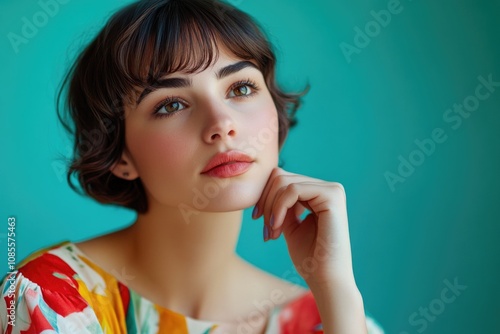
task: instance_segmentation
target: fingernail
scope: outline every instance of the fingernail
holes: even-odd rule
[[[274,214],[271,214],[270,220],[270,224],[271,228],[273,227],[274,223]]]
[[[264,241],[267,241],[269,237],[269,231],[267,225],[264,224],[263,235]]]
[[[252,218],[256,219],[255,218],[257,217],[258,213],[258,206],[255,206],[252,212]]]

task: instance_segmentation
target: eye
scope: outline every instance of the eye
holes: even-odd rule
[[[186,107],[183,102],[178,99],[178,98],[173,97],[169,97],[159,103],[154,109],[155,110],[153,115],[156,117],[168,117],[172,115],[181,110],[185,109]]]
[[[248,97],[254,94],[258,91],[258,87],[254,82],[249,79],[246,80],[237,82],[233,84],[230,88],[230,92],[229,97],[233,97],[237,98],[244,97]]]
[[[232,92],[236,93],[235,94],[235,96],[241,96],[248,95],[250,93],[250,89],[249,86],[245,85],[241,85],[243,86],[238,86],[238,87],[233,89]]]

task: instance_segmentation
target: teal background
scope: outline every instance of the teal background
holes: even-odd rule
[[[279,60],[278,76],[285,87],[296,91],[309,81],[311,89],[299,114],[299,125],[291,132],[282,154],[286,170],[342,183],[346,189],[353,258],[357,283],[364,297],[365,308],[382,324],[388,333],[498,333],[500,247],[499,243],[500,135],[500,86],[456,129],[442,118],[446,110],[473,94],[481,76],[500,82],[500,29],[498,23],[500,1],[401,0],[402,10],[348,61],[339,45],[343,42],[354,45],[355,27],[363,29],[373,18],[369,11],[387,9],[389,1],[358,1],[352,2],[280,0],[241,0],[231,2],[256,17],[275,43]],[[16,216],[17,260],[37,249],[67,239],[77,241],[124,227],[133,221],[135,215],[130,211],[99,205],[72,192],[66,184],[60,158],[69,154],[70,143],[56,119],[54,104],[56,88],[72,57],[124,1],[69,1],[16,53],[7,36],[10,31],[20,35],[24,16],[30,20],[42,7],[35,1],[4,1],[0,2],[0,48],[1,52],[0,129],[1,143],[0,176],[1,266],[6,267],[5,239],[7,231],[7,217]],[[250,262],[280,277],[293,268],[283,237],[274,242],[262,243],[262,221],[252,221],[247,210],[237,251]],[[441,128],[446,137],[404,181],[391,190],[384,175],[388,171],[397,173],[400,155],[406,159],[419,150],[414,141],[428,139],[435,128]],[[446,281],[456,280],[467,288],[443,310],[437,309]],[[408,321],[411,314],[434,306],[435,316],[425,329]],[[304,284],[296,273],[286,278]]]

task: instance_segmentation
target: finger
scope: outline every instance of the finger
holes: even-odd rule
[[[274,230],[270,228],[269,234],[271,239],[278,239],[283,231],[287,225],[291,225],[292,233],[294,228],[298,228],[301,222],[300,219],[299,215],[296,214],[297,210],[302,211],[301,208],[300,210],[301,205],[298,201],[290,210],[288,210],[285,217],[285,221],[282,225],[282,226]]]
[[[285,190],[288,185],[292,183],[304,182],[308,179],[300,175],[277,175],[274,180],[271,187],[269,189],[264,202],[261,207],[264,218],[265,223],[271,225],[271,221],[270,221],[273,204],[278,195]]]
[[[306,209],[304,205],[303,205],[299,202],[294,206],[295,211],[295,215],[297,218],[301,218],[300,217]]]
[[[284,224],[279,228],[275,230],[271,229],[270,230],[269,235],[270,233],[270,238],[275,239],[279,238],[284,229],[285,225],[285,224],[289,223],[293,225],[299,225],[301,222],[301,216],[306,210],[306,208],[299,200],[292,208],[287,211]],[[276,196],[276,198],[279,198],[280,194],[279,192]],[[283,192],[285,188],[282,188]]]
[[[257,203],[256,204],[252,215],[253,219],[256,219],[262,215],[266,218],[269,217],[264,215],[267,201],[270,197],[270,193],[274,194],[274,193],[280,186],[285,184],[283,178],[286,176],[293,177],[297,177],[300,175],[295,174],[285,171],[280,168],[275,168],[272,172]],[[300,176],[304,179],[306,177]]]
[[[264,207],[265,207],[264,203],[266,203],[270,190],[274,187],[277,180],[281,176],[291,176],[296,177],[296,182],[305,181],[311,181],[324,182],[324,181],[310,177],[306,177],[302,175],[292,173],[277,167],[273,169],[273,170],[267,181],[265,186],[259,199],[255,205],[252,214],[252,218],[256,219],[265,213]]]
[[[273,182],[274,182],[277,175],[280,175],[282,169],[278,168],[274,168],[271,173],[268,179],[259,199],[255,205],[254,210],[252,216],[255,220],[263,214],[263,210],[262,208],[265,201],[270,188],[272,187]]]
[[[299,200],[303,206],[309,206],[313,213],[318,214],[323,210],[328,210],[328,207],[324,204],[327,200],[322,194],[324,188],[321,184],[313,183],[291,183],[286,188],[274,202],[272,207],[273,223],[272,229],[275,230],[279,229],[282,225],[286,214],[290,208],[292,208]]]

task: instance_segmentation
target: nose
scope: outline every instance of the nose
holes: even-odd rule
[[[232,138],[236,135],[236,125],[234,119],[230,114],[235,110],[228,110],[226,106],[218,104],[217,106],[212,106],[206,110],[205,126],[203,132],[203,140],[208,143],[214,143],[218,141],[225,141]]]

